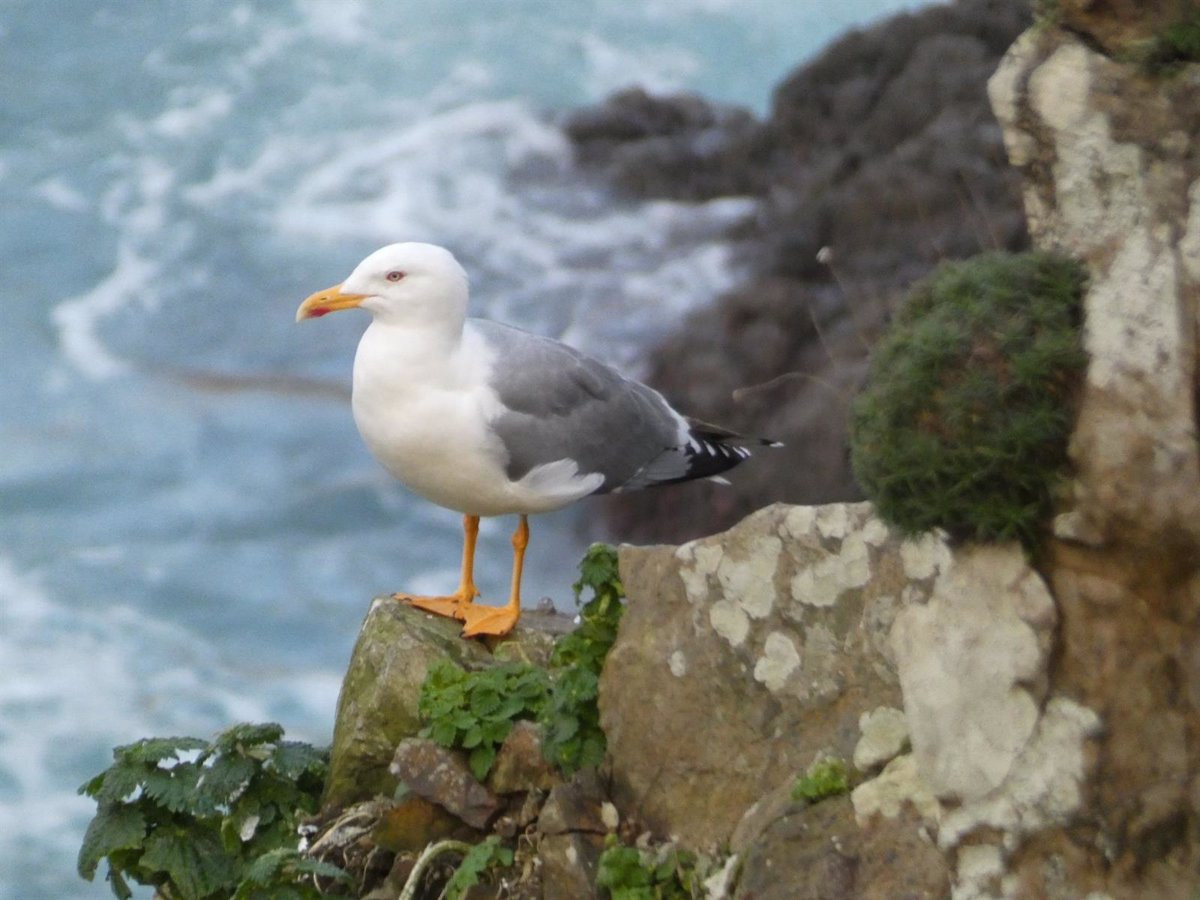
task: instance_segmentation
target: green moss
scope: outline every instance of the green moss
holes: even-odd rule
[[[1187,64],[1200,61],[1200,5],[1193,3],[1182,4],[1175,18],[1150,36],[1128,42],[1114,53],[1114,58],[1121,62],[1139,67],[1149,76],[1170,77],[1182,72]]]
[[[849,773],[845,762],[837,758],[829,757],[818,761],[809,767],[805,775],[798,778],[793,787],[791,795],[793,800],[814,803],[826,798],[846,793],[850,791]]]
[[[1030,5],[1034,18],[1034,27],[1043,28],[1057,25],[1061,20],[1061,11],[1058,0],[1030,0]]]
[[[595,883],[601,896],[614,900],[690,900],[707,895],[704,889],[704,881],[719,867],[714,859],[681,849],[670,843],[654,847],[634,847],[621,844],[614,834],[606,836],[606,847],[598,859]]]
[[[1146,55],[1145,66],[1153,72],[1162,73],[1176,70],[1181,64],[1200,61],[1200,10],[1194,10],[1187,16],[1166,27],[1153,41]]]
[[[851,453],[856,478],[883,517],[907,536],[939,528],[957,539],[1018,540],[1033,548],[1052,510],[1054,490],[1067,470],[1066,444],[1075,416],[1077,390],[1086,360],[1078,325],[1085,273],[1076,262],[1045,253],[996,254],[945,264],[913,288],[889,329],[876,348],[866,386],[851,408]]]

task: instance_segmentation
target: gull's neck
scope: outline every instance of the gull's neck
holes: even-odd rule
[[[458,371],[462,365],[463,321],[449,322],[398,323],[374,319],[364,333],[357,348],[354,366],[354,392],[376,388],[392,391],[407,390],[419,384],[455,384],[459,379]]]

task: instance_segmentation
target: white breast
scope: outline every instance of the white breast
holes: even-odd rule
[[[449,345],[435,334],[372,323],[361,339],[355,359],[352,402],[354,418],[366,445],[387,470],[412,490],[440,506],[479,516],[539,512],[560,507],[596,489],[594,479],[579,479],[572,464],[560,466],[551,480],[543,473],[514,482],[506,475],[507,452],[488,424],[503,410],[487,381],[495,356],[476,334],[468,329],[461,340]]]

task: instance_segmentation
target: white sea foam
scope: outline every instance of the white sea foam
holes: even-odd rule
[[[319,34],[324,39],[344,44],[360,44],[370,38],[372,17],[367,5],[363,0],[298,0],[298,8],[306,20],[306,31],[311,34]]]
[[[619,44],[595,34],[586,34],[580,38],[580,47],[586,67],[584,83],[589,94],[595,97],[601,97],[615,91],[633,86],[642,87],[653,93],[672,93],[682,90],[694,77],[702,65],[696,55],[680,48],[655,48],[632,46],[627,43]]]
[[[453,245],[472,273],[477,314],[518,322],[530,329],[569,337],[585,349],[626,364],[683,313],[729,286],[733,273],[722,237],[729,226],[753,213],[752,200],[728,198],[701,205],[658,201],[615,206],[580,177],[568,176],[572,152],[561,131],[525,103],[511,100],[471,103],[440,111],[397,113],[390,128],[367,127],[301,137],[285,132],[267,140],[258,156],[240,170],[227,166],[187,192],[192,203],[216,207],[257,181],[278,184],[280,199],[266,211],[272,231],[300,244],[321,241],[354,242],[367,248],[409,236]],[[513,178],[513,171],[532,173]]]
[[[85,195],[65,179],[55,176],[44,180],[34,187],[34,193],[42,198],[53,207],[63,210],[75,212],[87,209],[90,204]]]
[[[253,691],[231,679],[228,668],[196,634],[152,619],[124,605],[98,611],[61,603],[51,596],[39,575],[18,569],[9,558],[0,557],[0,873],[18,871],[33,845],[66,871],[78,849],[86,823],[95,812],[94,801],[76,794],[81,770],[94,773],[109,763],[108,748],[151,735],[190,734],[204,738],[234,721],[268,721],[276,710],[298,708],[306,721],[326,721],[336,702],[339,674],[328,670],[256,674]],[[289,736],[325,742],[329,735],[289,729]]]
[[[487,230],[519,214],[516,198],[505,191],[503,181],[508,170],[536,157],[561,166],[569,151],[561,132],[533,114],[520,100],[472,103],[441,111],[398,110],[387,128],[374,123],[359,129],[319,135],[282,136],[287,144],[305,143],[316,160],[298,173],[293,163],[288,170],[298,176],[294,188],[282,198],[272,218],[279,231],[302,238],[377,240],[383,236],[408,233],[464,235]],[[281,153],[269,143],[264,150],[275,160],[295,159],[292,153]]]
[[[228,116],[233,107],[234,98],[228,91],[218,90],[203,93],[194,99],[169,108],[152,121],[151,128],[160,136],[177,140],[186,139],[211,129]]]
[[[52,318],[58,330],[61,351],[64,359],[82,374],[93,379],[109,378],[127,371],[128,365],[108,349],[98,334],[98,328],[104,319],[133,302],[142,291],[148,291],[159,269],[155,263],[145,258],[129,243],[118,245],[116,262],[110,274],[85,293],[62,301],[53,309]]]
[[[85,750],[124,742],[145,732],[144,692],[128,665],[139,635],[123,633],[108,623],[65,608],[51,600],[37,578],[16,570],[10,561],[0,557],[0,760],[0,782],[14,786],[0,793],[0,871],[13,867],[31,838],[57,846],[64,859],[71,859],[90,813],[91,802],[74,794],[75,783],[64,782],[63,762]]]

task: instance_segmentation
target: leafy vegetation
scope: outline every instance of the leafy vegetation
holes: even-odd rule
[[[1077,392],[1086,360],[1078,325],[1085,273],[1075,261],[1044,253],[996,254],[945,264],[914,288],[875,351],[868,380],[851,413],[851,447],[855,476],[882,516],[907,535],[942,528],[956,539],[1020,540],[1033,549],[1052,510],[1054,492],[1067,471],[1066,443],[1075,417]]]
[[[615,548],[598,542],[590,547],[580,564],[580,579],[573,585],[577,604],[585,590],[591,590],[592,598],[580,609],[580,625],[557,641],[550,663],[556,669],[549,700],[540,719],[543,729],[543,751],[546,758],[568,774],[587,766],[600,764],[606,749],[606,740],[599,723],[598,698],[599,677],[606,657],[614,642],[622,612],[623,587],[620,582]]]
[[[584,590],[591,590],[592,598],[580,609],[580,624],[570,633],[560,638],[555,647],[551,662],[555,666],[580,666],[599,671],[616,637],[617,630],[624,608],[621,602],[624,592],[619,576],[617,551],[610,545],[595,542],[587,551],[580,564],[580,578],[572,585],[577,605],[581,604]]]
[[[656,849],[641,849],[620,844],[615,835],[608,835],[606,848],[598,859],[596,887],[607,891],[611,900],[690,900],[707,896],[702,883],[712,867],[707,859],[669,844]]]
[[[301,857],[296,851],[298,819],[316,810],[328,765],[326,753],[303,743],[282,740],[283,730],[277,723],[234,725],[209,742],[191,737],[146,739],[114,749],[114,764],[84,784],[79,791],[97,800],[97,813],[87,829],[77,863],[80,876],[91,881],[101,861],[107,859],[109,883],[116,897],[131,898],[130,881],[155,887],[168,900],[204,900],[208,898],[304,898],[321,896],[303,877],[317,875],[337,881],[345,877],[338,868]]]
[[[577,601],[584,590],[591,590],[593,598],[581,607],[579,627],[555,643],[550,672],[526,663],[506,663],[470,673],[446,659],[431,664],[421,690],[419,712],[426,724],[421,733],[441,745],[466,751],[472,772],[480,781],[488,776],[497,751],[518,719],[536,720],[541,727],[544,756],[567,774],[602,761],[606,744],[600,725],[597,701],[600,670],[614,639],[623,607],[615,548],[595,543],[584,557],[579,581],[574,585]]]
[[[445,886],[442,896],[447,900],[462,900],[470,888],[480,883],[484,874],[494,868],[505,868],[512,865],[514,855],[512,850],[500,844],[500,837],[491,835],[467,851],[462,861]]]
[[[1061,11],[1059,0],[1030,0],[1030,6],[1033,13],[1035,27],[1048,27],[1059,24],[1061,18]]]
[[[313,877],[319,877],[337,883],[345,883],[350,880],[346,873],[331,864],[307,857],[294,848],[282,847],[268,852],[258,857],[247,867],[245,874],[231,900],[315,900],[335,895],[328,890],[319,889],[313,882]]]
[[[1192,9],[1181,18],[1164,28],[1149,44],[1144,53],[1143,64],[1150,72],[1158,74],[1170,74],[1185,64],[1200,61],[1200,10]]]
[[[496,752],[518,719],[536,719],[546,704],[549,693],[549,677],[542,669],[523,663],[508,663],[473,672],[466,671],[449,660],[438,660],[430,666],[420,694],[418,712],[428,723],[420,732],[442,746],[466,751],[471,772],[481,781],[486,777],[494,761]]]
[[[814,803],[828,797],[847,793],[850,789],[849,771],[844,761],[833,756],[818,761],[809,767],[805,775],[798,778],[793,787],[791,794],[793,800]]]

